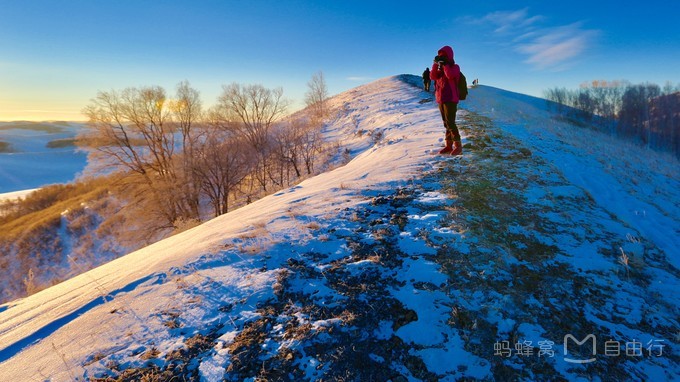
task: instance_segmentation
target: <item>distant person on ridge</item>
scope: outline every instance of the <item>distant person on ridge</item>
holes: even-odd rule
[[[453,49],[449,46],[445,46],[440,49],[435,57],[430,76],[435,82],[435,96],[446,130],[445,140],[447,145],[439,152],[440,154],[461,155],[462,149],[461,138],[455,120],[459,98],[457,87],[457,83],[460,77],[460,67],[455,63]]]
[[[430,72],[429,68],[426,68],[422,75],[423,76],[424,90],[428,92],[430,91],[431,80],[430,77]]]

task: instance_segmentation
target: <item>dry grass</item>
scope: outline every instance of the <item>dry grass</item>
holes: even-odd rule
[[[311,222],[307,224],[307,228],[314,231],[318,230],[322,227],[320,223],[316,222]]]
[[[239,246],[239,251],[242,253],[249,254],[253,255],[265,252],[265,250],[273,243],[265,239],[253,239],[249,243]]]
[[[239,238],[243,240],[247,240],[260,238],[269,236],[270,234],[266,227],[266,223],[263,221],[255,223],[251,226],[249,230],[239,235]]]
[[[105,243],[117,241],[99,237],[96,231],[98,225],[101,221],[110,200],[109,191],[114,188],[112,181],[113,177],[88,180],[66,185],[55,185],[47,186],[33,192],[23,199],[19,199],[3,202],[0,209],[0,267],[6,275],[4,279],[6,283],[0,294],[0,302],[32,294],[100,264],[102,260],[96,258],[99,252],[94,243]],[[103,249],[105,253],[116,252],[118,244],[113,244],[114,249],[107,247]],[[68,257],[69,267],[60,267]],[[68,244],[72,239],[73,245]]]
[[[0,240],[12,240],[28,233],[45,227],[52,226],[61,219],[62,214],[68,211],[80,211],[91,201],[96,200],[107,194],[112,186],[110,178],[96,178],[90,180],[64,185],[55,185],[47,186],[33,192],[22,199],[3,203],[3,210],[10,212],[0,217]]]
[[[195,219],[185,219],[181,218],[177,220],[174,222],[175,227],[171,235],[175,235],[185,231],[189,230],[198,226],[202,224],[201,220]]]
[[[244,240],[237,247],[240,252],[248,254],[255,254],[263,252],[269,247],[275,243],[270,233],[266,228],[266,222],[260,221],[251,226],[250,230],[239,235],[239,239]]]

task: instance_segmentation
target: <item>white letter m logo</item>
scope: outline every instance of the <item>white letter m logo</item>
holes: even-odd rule
[[[565,361],[571,363],[576,363],[581,364],[594,362],[596,360],[595,356],[597,351],[596,348],[596,335],[592,334],[587,335],[582,341],[578,341],[572,334],[567,334],[564,338],[564,351]],[[580,359],[566,358],[569,354],[568,347],[568,341],[570,339],[578,346],[584,345],[587,341],[592,340],[592,358],[584,359]]]

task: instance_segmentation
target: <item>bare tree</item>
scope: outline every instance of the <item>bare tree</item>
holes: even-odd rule
[[[213,123],[217,126],[232,132],[244,138],[258,158],[255,176],[263,191],[267,192],[268,169],[270,145],[270,131],[275,122],[285,115],[289,101],[283,99],[283,92],[282,88],[272,89],[267,89],[260,85],[242,85],[234,83],[224,87],[217,104],[211,114]]]
[[[300,139],[299,143],[300,147],[299,150],[308,175],[314,174],[314,166],[317,161],[319,154],[322,154],[326,149],[327,145],[322,136],[320,126],[313,123],[302,127],[299,135]]]
[[[187,198],[187,202],[192,210],[192,214],[196,216],[200,216],[200,180],[196,178],[195,165],[196,148],[200,135],[197,131],[204,130],[200,122],[203,117],[202,104],[199,92],[191,87],[188,81],[182,81],[177,85],[176,98],[170,103],[170,110],[172,111],[176,128],[181,134],[182,141],[181,144],[182,149],[181,164],[181,177],[180,181],[183,188],[183,195]]]
[[[249,154],[249,148],[247,143],[243,142],[243,139],[218,130],[211,130],[196,151],[197,155],[195,162],[195,172],[200,180],[200,186],[212,205],[214,217],[229,212],[230,198],[253,170],[254,164],[253,156]]]
[[[283,97],[283,88],[267,89],[260,85],[242,85],[235,82],[227,86],[223,86],[223,93],[219,96],[217,107],[224,126],[240,134],[254,147],[260,147],[266,145],[268,138],[269,132],[274,122],[285,114],[288,103]]]
[[[275,155],[279,162],[279,182],[282,184],[286,183],[290,186],[292,179],[299,179],[301,176],[301,162],[300,143],[301,139],[300,134],[304,122],[299,119],[294,119],[285,124],[280,125],[274,132],[273,136],[275,144],[274,149]],[[291,169],[295,172],[294,178],[290,176]]]
[[[652,99],[661,95],[661,90],[658,85],[650,84],[641,84],[628,87],[623,95],[622,102],[622,110],[619,121],[626,134],[640,138],[645,144],[649,145],[651,141],[649,130],[645,128],[645,122],[649,120],[649,104]]]
[[[320,71],[315,73],[307,84],[308,89],[305,95],[305,102],[307,107],[311,110],[312,118],[320,121],[326,118],[328,114],[327,102],[328,96],[328,91],[323,72]]]
[[[662,88],[655,84],[648,83],[633,85],[626,81],[594,81],[580,85],[580,90],[552,89],[544,93],[547,99],[557,102],[558,112],[594,121],[594,116],[605,117],[597,119],[597,124],[609,127],[609,133],[620,136],[635,139],[653,149],[663,149],[673,151],[676,155],[680,155],[680,143],[678,138],[680,131],[677,126],[678,105],[680,86],[674,86],[671,82],[667,82]],[[574,108],[570,109],[559,106],[564,105]]]
[[[178,88],[178,100],[174,107],[169,107],[164,89],[157,86],[137,88],[128,88],[119,93],[115,91],[100,92],[83,111],[88,117],[91,131],[87,140],[90,145],[94,142],[96,149],[118,166],[139,175],[157,205],[167,227],[172,227],[178,219],[197,219],[198,212],[196,195],[185,196],[185,183],[192,181],[184,176],[181,157],[186,144],[190,139],[192,122],[198,115],[196,110],[200,103],[195,92],[186,83]],[[182,132],[183,141],[177,146],[176,137],[177,125]],[[173,116],[180,119],[177,123],[173,123]]]

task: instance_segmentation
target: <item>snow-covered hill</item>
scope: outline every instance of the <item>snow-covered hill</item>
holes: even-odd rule
[[[484,86],[473,89],[458,114],[466,152],[459,160],[435,155],[445,134],[431,95],[419,90],[417,76],[399,76],[380,80],[339,95],[331,100],[338,116],[327,126],[327,135],[341,141],[353,158],[347,165],[320,175],[185,232],[135,252],[27,298],[0,306],[0,380],[131,380],[170,380],[173,375],[188,380],[364,380],[551,379],[669,380],[680,376],[678,317],[680,297],[680,167],[675,160],[552,119],[541,100]]]

